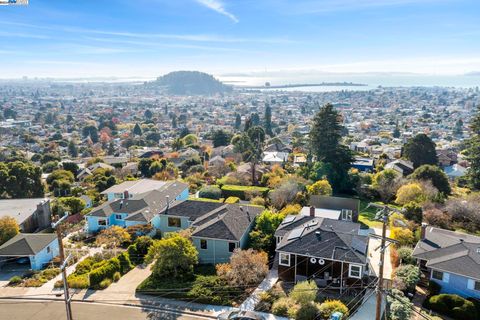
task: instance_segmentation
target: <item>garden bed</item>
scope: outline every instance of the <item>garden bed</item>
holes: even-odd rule
[[[243,302],[254,288],[250,290],[245,290],[237,288],[232,288],[224,284],[216,274],[215,266],[211,265],[202,265],[195,268],[193,277],[184,280],[172,279],[155,279],[152,275],[144,280],[137,288],[136,292],[139,293],[193,302],[227,306],[237,306]]]
[[[59,268],[54,267],[50,267],[45,269],[41,271],[36,271],[28,273],[21,277],[19,276],[15,276],[10,279],[9,286],[20,287],[40,287],[49,281],[55,278],[61,272]]]

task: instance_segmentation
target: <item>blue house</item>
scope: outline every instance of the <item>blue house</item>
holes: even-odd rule
[[[164,211],[168,204],[176,200],[183,200],[187,199],[189,193],[187,184],[176,181],[162,182],[162,186],[157,189],[152,189],[138,193],[141,189],[137,186],[134,190],[136,194],[130,195],[130,190],[125,190],[121,193],[122,197],[117,196],[116,189],[108,196],[111,200],[96,208],[85,217],[87,222],[86,229],[88,233],[94,233],[114,225],[125,227],[136,225],[155,224],[151,221],[161,212]],[[152,186],[150,183],[142,184],[143,187]]]
[[[356,157],[354,162],[352,164],[352,168],[355,168],[362,172],[373,172],[374,170],[374,160],[369,158]]]
[[[48,234],[38,233],[32,234],[24,233],[20,233],[5,243],[0,248],[0,265],[13,261],[19,258],[27,257],[29,260],[31,270],[40,270],[54,258],[59,255],[59,251],[58,242],[56,234]]]
[[[414,250],[413,255],[419,262],[421,269],[428,278],[441,286],[441,293],[455,294],[467,298],[480,298],[480,237],[437,228],[422,224],[421,235],[421,239],[417,244]]]
[[[260,214],[264,209],[260,207],[246,206],[235,204],[227,204],[215,202],[196,201],[187,200],[175,203],[167,208],[159,215],[153,219],[152,225],[164,235],[170,232],[175,232],[183,229],[192,228],[192,241],[196,247],[199,253],[199,262],[205,264],[214,264],[228,262],[233,251],[238,248],[242,249],[246,247],[249,234],[254,225],[256,216]]]
[[[106,196],[108,201],[111,201],[121,199],[128,199],[133,197],[153,190],[157,190],[162,191],[167,189],[177,181],[162,181],[150,179],[139,179],[141,180],[126,181],[120,184],[111,187],[103,191],[101,194]],[[188,197],[188,188],[186,188],[186,197]]]

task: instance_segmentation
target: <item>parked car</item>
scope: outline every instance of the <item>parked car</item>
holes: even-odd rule
[[[217,319],[224,320],[265,320],[265,317],[256,313],[252,311],[229,311],[231,312],[227,312],[220,314],[217,318]]]

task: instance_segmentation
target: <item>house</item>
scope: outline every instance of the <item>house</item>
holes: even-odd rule
[[[146,190],[147,184],[144,183],[139,186],[127,184],[132,188],[121,193],[121,197],[113,197],[113,199],[93,209],[90,213],[85,216],[87,222],[85,230],[89,233],[94,233],[114,225],[125,227],[136,225],[142,225],[151,224],[156,215],[164,210],[170,202],[177,200],[184,200],[188,198],[188,185],[177,181],[163,182],[162,187]],[[113,189],[110,193],[117,194],[119,190]],[[130,193],[131,189],[135,192],[132,196]],[[148,186],[156,186],[154,183]]]
[[[97,169],[103,169],[112,171],[116,170],[114,169],[116,168],[108,164],[100,162],[98,162],[89,166],[88,169],[91,172],[95,171]]]
[[[367,257],[368,237],[362,234],[359,223],[349,221],[304,215],[294,215],[286,217],[275,232],[276,244],[276,251],[279,263],[278,269],[279,277],[282,281],[295,282],[313,279],[319,287],[327,287],[340,290],[340,294],[349,287],[362,288],[368,281],[369,270]]]
[[[373,172],[374,170],[374,160],[370,158],[368,158],[356,157],[355,160],[352,165],[352,168],[355,168],[362,172]]]
[[[386,164],[384,169],[390,169],[394,170],[399,173],[404,177],[405,177],[413,173],[414,171],[413,163],[409,161],[400,159],[398,159]]]
[[[85,168],[79,172],[76,177],[76,178],[78,181],[82,181],[86,179],[88,177],[93,175],[93,173],[87,168]]]
[[[419,263],[421,269],[428,279],[437,283],[441,286],[441,292],[444,293],[456,294],[466,298],[480,298],[480,237],[456,232],[433,227],[423,223],[421,227],[421,233],[420,240],[413,251],[413,255]]]
[[[282,164],[287,162],[289,153],[285,152],[280,152],[274,151],[272,152],[264,152],[262,161],[268,164]]]
[[[168,189],[169,186],[175,183],[175,181],[162,181],[150,179],[139,179],[141,180],[127,181],[111,187],[103,191],[101,194],[107,196],[107,200],[110,201],[117,199],[133,198],[136,195],[151,191],[152,190],[159,190]],[[188,187],[185,187],[184,193],[183,197],[188,197]]]
[[[454,180],[457,178],[459,178],[465,176],[467,173],[467,169],[464,167],[458,164],[453,164],[453,165],[445,167],[444,170],[445,173],[450,180]]]
[[[86,208],[91,208],[93,206],[93,202],[91,198],[90,197],[86,195],[82,195],[81,197],[80,195],[80,199],[81,199],[85,202]]]
[[[360,206],[360,202],[358,199],[338,197],[328,196],[314,195],[310,197],[310,206],[321,209],[335,211],[339,217],[337,219],[356,222],[358,221],[359,210]]]
[[[59,248],[56,234],[50,233],[20,233],[0,246],[0,266],[7,264],[12,261],[25,257],[29,258],[30,269],[35,270],[40,270],[54,258],[59,255]]]
[[[13,217],[17,222],[21,231],[27,233],[34,233],[50,227],[51,223],[51,215],[50,200],[45,198],[32,198],[30,199],[14,199],[0,200],[0,217],[9,216]]]
[[[177,201],[167,208],[160,214],[155,217],[151,224],[163,235],[185,229],[192,228],[192,240],[198,251],[200,263],[206,264],[227,262],[235,248],[245,248],[248,240],[248,235],[254,225],[256,216],[262,212],[263,208],[250,206],[246,206],[235,204],[228,204],[213,202],[187,200],[185,201]]]
[[[134,162],[130,162],[126,164],[121,170],[122,173],[125,174],[129,175],[136,176],[138,172],[138,163]]]

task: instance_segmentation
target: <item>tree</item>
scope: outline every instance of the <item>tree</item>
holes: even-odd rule
[[[184,145],[188,146],[195,145],[198,143],[198,137],[194,134],[187,134],[182,138]]]
[[[401,131],[400,133],[398,122],[397,123],[394,130],[392,134],[393,138],[399,138],[401,135]]]
[[[92,125],[87,125],[89,126],[85,126],[82,131],[82,134],[84,138],[90,137],[90,138],[93,143],[97,143],[99,140],[98,130],[96,126]]]
[[[236,113],[235,116],[235,123],[234,128],[237,130],[239,130],[241,126],[241,118],[240,114]]]
[[[193,269],[196,264],[198,264],[198,254],[197,250],[190,240],[177,234],[174,234],[169,237],[157,241],[149,248],[149,255],[152,255],[157,259],[152,268],[152,275],[157,279],[162,279],[171,278],[178,279],[190,277],[193,273]]]
[[[264,252],[258,252],[252,249],[244,250],[236,249],[230,258],[230,263],[220,264],[216,264],[217,275],[231,286],[241,287],[258,285],[268,273],[268,255]]]
[[[354,160],[350,150],[345,146],[341,144],[341,140],[344,129],[341,123],[341,119],[339,114],[331,104],[327,104],[318,111],[313,120],[310,133],[310,148],[312,152],[317,158],[317,160],[322,162],[332,167],[327,176],[334,192],[350,191],[348,172]]]
[[[329,180],[320,180],[307,187],[307,192],[311,195],[325,195],[330,196],[332,193],[332,188],[328,181]]]
[[[0,245],[4,244],[6,242],[12,238],[19,233],[19,227],[16,221],[13,217],[7,216],[3,216],[5,217],[0,218]]]
[[[424,164],[437,165],[438,163],[438,159],[435,148],[436,148],[436,144],[425,134],[419,134],[414,137],[409,139],[403,147],[402,154],[405,157],[413,163],[414,168],[417,168]]]
[[[172,117],[171,121],[171,125],[173,129],[176,129],[177,127],[177,116],[174,114]]]
[[[228,133],[221,129],[214,131],[212,134],[213,145],[215,148],[221,146],[225,146],[229,145],[230,141],[232,137],[232,134]]]
[[[387,295],[387,303],[389,312],[388,312],[390,320],[399,320],[410,319],[412,312],[413,308],[413,304],[408,297],[405,297],[402,291],[396,289],[392,289],[391,294]]]
[[[75,177],[79,169],[79,167],[76,163],[72,162],[63,162],[62,165],[63,169],[69,171],[70,171]]]
[[[296,198],[297,194],[301,190],[297,182],[289,179],[284,182],[276,189],[269,192],[269,197],[273,206],[278,209],[279,209],[292,202]]]
[[[70,139],[68,146],[68,154],[73,158],[74,158],[78,157],[78,149],[75,143],[71,140]]]
[[[420,271],[418,266],[412,265],[406,264],[408,265],[402,265],[397,268],[394,272],[394,287],[402,291],[414,292],[416,285],[420,279]]]
[[[396,195],[396,203],[401,205],[405,205],[411,202],[417,203],[421,203],[426,200],[426,195],[423,190],[421,185],[417,182],[413,182],[404,185],[399,188]]]
[[[137,167],[140,172],[142,176],[147,177],[151,177],[150,172],[150,167],[154,160],[150,158],[142,158],[138,163]]]
[[[131,238],[130,234],[126,230],[125,228],[118,226],[114,225],[107,229],[101,231],[99,235],[97,235],[96,240],[96,245],[99,246],[105,245],[108,248],[116,248],[126,243],[130,242]]]
[[[372,184],[373,188],[377,191],[380,196],[382,201],[386,203],[390,202],[393,198],[401,185],[402,181],[402,177],[399,173],[392,169],[386,169],[375,174],[372,179]]]
[[[145,109],[144,116],[147,120],[148,120],[152,119],[153,115],[152,111],[148,109],[146,111]]]
[[[132,133],[137,136],[141,136],[142,134],[142,130],[139,124],[137,123],[136,123],[133,129]]]
[[[84,200],[80,198],[76,197],[61,197],[63,198],[58,198],[58,202],[64,207],[72,214],[76,214],[81,212],[86,206],[86,204]]]
[[[271,255],[275,252],[275,242],[274,233],[285,217],[286,215],[273,212],[269,210],[264,210],[261,214],[256,217],[254,230],[251,231],[249,235],[250,241],[250,245],[253,249],[258,250],[264,251]]]
[[[454,135],[461,136],[463,135],[463,123],[462,119],[458,119],[455,124],[455,126],[453,132]]]
[[[432,185],[445,195],[451,195],[451,188],[447,177],[444,171],[438,167],[433,165],[422,165],[416,169],[410,177],[416,180],[424,180],[431,181]]]
[[[273,135],[272,128],[272,124],[271,119],[272,115],[271,112],[271,108],[270,104],[267,103],[265,107],[265,112],[264,125],[265,133],[271,136]]]
[[[255,126],[248,129],[249,130],[233,140],[235,153],[236,152],[242,153],[244,161],[249,161],[251,165],[252,181],[252,185],[256,185],[256,167],[262,155],[265,138],[265,131],[260,126]]]
[[[0,196],[7,196],[11,198],[29,198],[42,197],[44,193],[43,185],[41,179],[42,172],[40,167],[23,161],[14,161],[6,163],[0,162]]]
[[[467,148],[466,152],[467,158],[470,163],[470,168],[468,169],[467,176],[470,188],[477,190],[480,190],[480,104],[478,108],[476,114],[472,120],[471,125],[471,131],[472,129],[471,138],[467,142]]]

